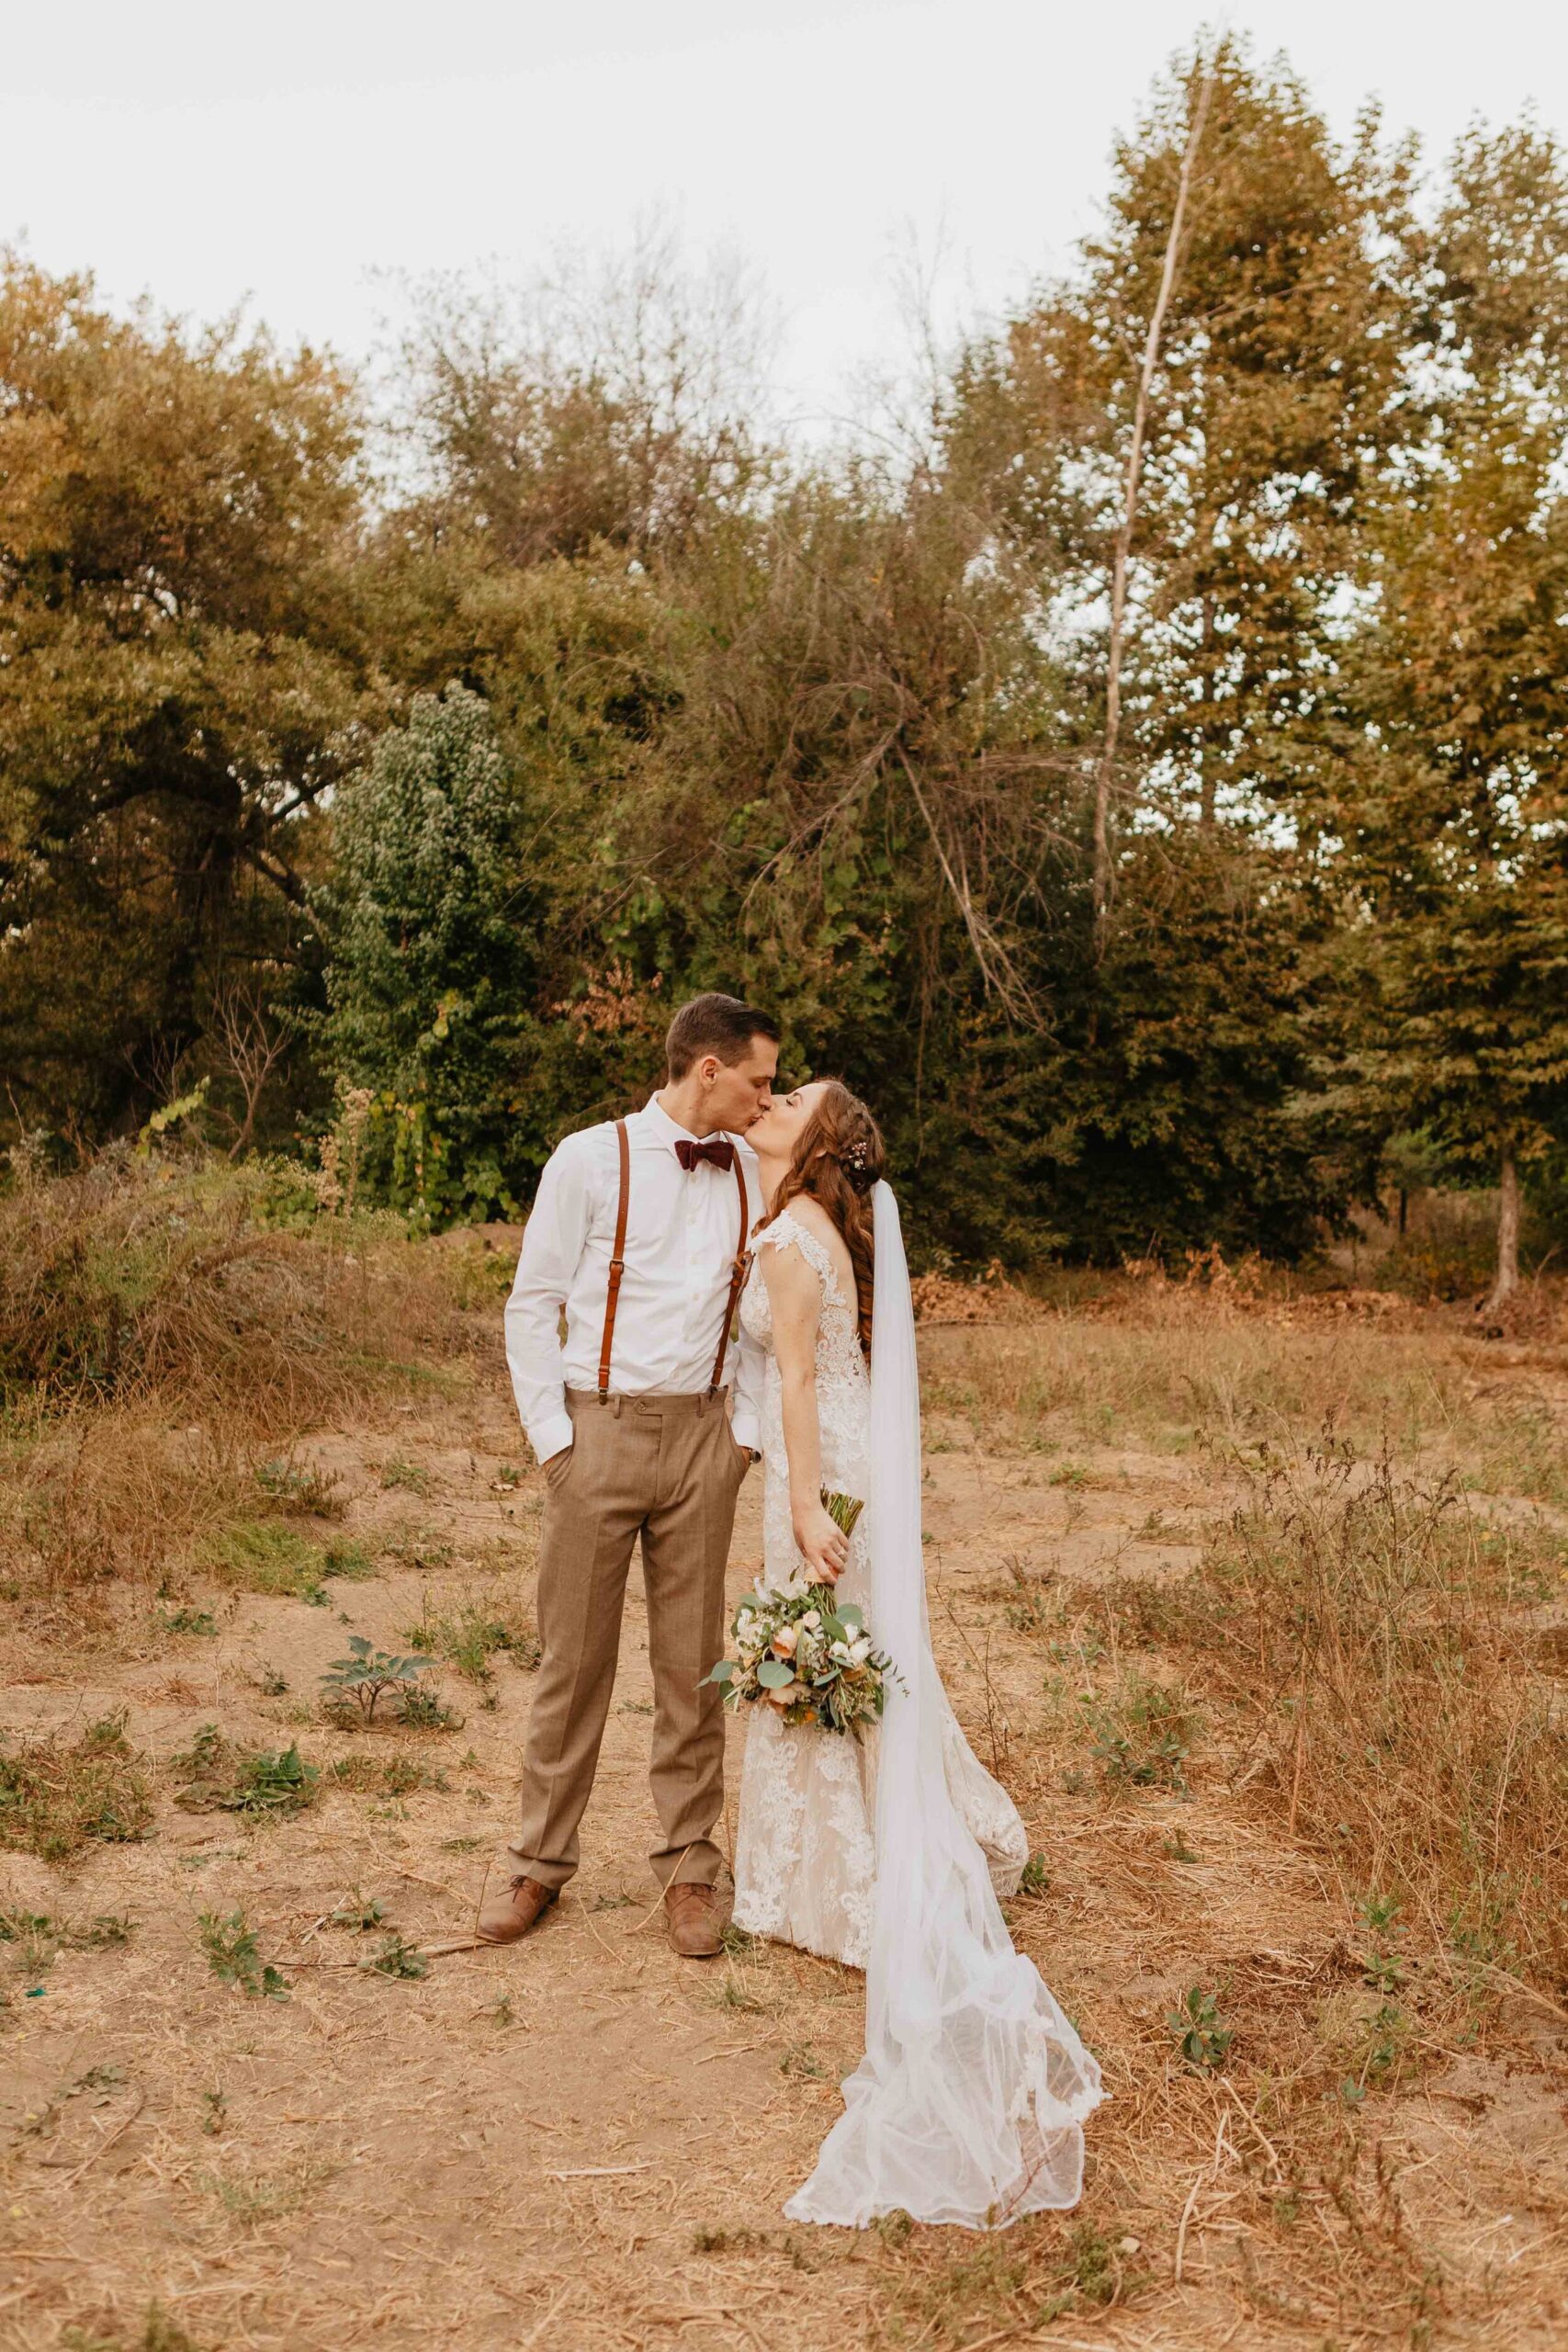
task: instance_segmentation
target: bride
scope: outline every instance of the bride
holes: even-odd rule
[[[810,2178],[784,2208],[791,2219],[859,2225],[898,2209],[923,2222],[988,2227],[1077,2201],[1083,2173],[1083,2120],[1101,2098],[1099,2070],[1032,1964],[1014,1951],[997,1899],[1015,1892],[1029,1849],[1017,1808],[975,1758],[953,1715],[931,1654],[921,1554],[919,1396],[910,1292],[896,1198],[885,1181],[882,1137],[867,1108],[839,1081],[826,1079],[781,1097],[746,1136],[759,1160],[767,1205],[739,1314],[766,1354],[763,1590],[792,1593],[823,1582],[863,1607],[872,1637],[895,1660],[882,1726],[864,1738],[786,1723],[764,1703],[750,1709],[736,1852],[736,1925],[867,1972],[867,2049]],[[820,1502],[822,1489],[863,1498],[867,1507],[847,1538]]]

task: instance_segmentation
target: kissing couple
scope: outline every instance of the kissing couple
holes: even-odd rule
[[[710,1677],[725,1645],[725,1579],[738,1491],[751,1464],[763,1463],[764,1559],[759,1606],[831,1587],[835,1607],[855,1605],[888,1669],[882,1719],[858,1736],[760,1704],[750,1709],[734,1866],[733,1920],[741,1928],[865,1971],[866,2050],[810,2177],[784,2209],[795,2220],[860,2226],[900,2209],[918,2221],[989,2228],[1079,2198],[1085,2119],[1102,2097],[1099,2069],[1030,1961],[1015,1952],[998,1900],[1016,1891],[1029,1849],[1017,1808],[974,1756],[954,1717],[931,1652],[922,1560],[920,1424],[913,1309],[899,1216],[873,1113],[834,1078],[775,1092],[779,1025],[735,998],[713,992],[682,1006],[667,1032],[667,1082],[637,1114],[569,1135],[544,1169],[505,1314],[507,1357],[521,1419],[547,1477],[536,1603],[542,1658],[527,1733],[520,1829],[478,1915],[481,1939],[507,1944],[538,1928],[572,1874],[612,1692],[629,1557],[640,1537],[655,1701],[650,1779],[663,1841],[652,1856],[674,1951],[698,1959],[721,1951],[722,1690]],[[863,1504],[849,1532],[825,1505],[827,1494]]]

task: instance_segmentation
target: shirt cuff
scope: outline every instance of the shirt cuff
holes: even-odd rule
[[[759,1419],[755,1411],[738,1409],[731,1419],[731,1432],[737,1446],[754,1452],[761,1452]]]
[[[527,1427],[526,1436],[540,1464],[574,1442],[574,1426],[570,1416],[563,1410]]]

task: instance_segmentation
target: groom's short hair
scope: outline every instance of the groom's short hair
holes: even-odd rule
[[[673,1081],[684,1077],[696,1060],[711,1052],[728,1067],[740,1060],[753,1039],[760,1036],[777,1043],[781,1028],[772,1016],[728,994],[710,992],[696,997],[677,1009],[667,1032],[666,1046],[669,1078]]]

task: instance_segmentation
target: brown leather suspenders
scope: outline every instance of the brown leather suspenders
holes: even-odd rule
[[[614,1333],[619,1293],[625,1270],[625,1250],[630,1195],[630,1151],[626,1121],[615,1122],[619,1165],[619,1183],[615,1235],[609,1268],[598,1382],[598,1398],[603,1404],[608,1397]],[[730,1330],[738,1299],[750,1261],[748,1250],[749,1205],[744,1170],[737,1149],[733,1160],[739,1193],[739,1232],[718,1349],[708,1392],[710,1396],[716,1393],[721,1383]]]
[[[718,1348],[708,1394],[713,1396],[720,1385],[731,1327],[739,1293],[745,1280],[750,1261],[748,1248],[749,1207],[745,1176],[739,1151],[735,1149],[733,1162],[739,1199],[739,1230],[737,1253],[732,1266],[731,1278]]]
[[[601,1404],[608,1398],[614,1329],[619,1293],[625,1268],[624,1256],[629,1204],[630,1181],[630,1159],[627,1129],[625,1120],[618,1120],[615,1124],[619,1159],[619,1191],[615,1242],[608,1272],[606,1304],[599,1369],[598,1394]]]

